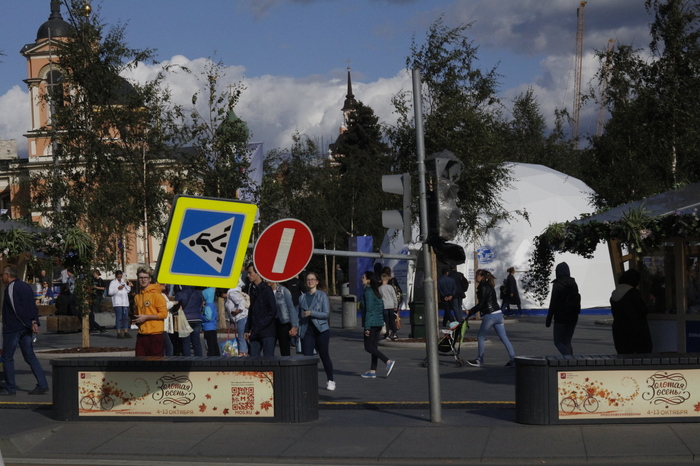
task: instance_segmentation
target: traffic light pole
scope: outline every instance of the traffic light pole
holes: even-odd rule
[[[412,69],[414,113],[415,117],[419,198],[420,220],[420,238],[422,242],[422,247],[424,270],[424,292],[426,336],[426,347],[428,366],[429,394],[431,422],[442,422],[441,409],[441,401],[437,339],[437,318],[431,255],[430,247],[426,242],[428,235],[427,195],[426,182],[425,149],[423,128],[422,105],[422,93],[420,73],[419,69]]]

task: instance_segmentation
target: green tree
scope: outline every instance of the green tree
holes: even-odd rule
[[[459,205],[462,210],[461,226],[466,235],[483,234],[499,220],[510,216],[500,205],[499,194],[509,182],[509,171],[503,163],[505,158],[504,132],[500,102],[496,94],[499,76],[495,68],[483,71],[476,66],[478,48],[465,35],[471,24],[448,28],[440,17],[429,29],[424,44],[418,44],[414,38],[411,48],[411,54],[406,60],[407,70],[420,69],[423,86],[423,114],[426,156],[446,149],[453,152],[464,165],[459,182]],[[396,126],[389,128],[388,133],[393,152],[393,168],[399,173],[407,171],[415,175],[415,132],[410,94],[405,91],[394,96],[393,102],[398,118]]]
[[[564,126],[568,115],[565,111],[555,110],[555,126],[550,132],[533,91],[530,87],[526,92],[519,95],[513,100],[512,119],[507,125],[504,140],[507,148],[504,154],[504,162],[514,162],[540,164],[565,173],[572,176],[577,176],[580,170],[578,164],[579,152],[575,150],[575,143],[565,137]]]
[[[335,159],[338,164],[335,187],[328,192],[332,206],[330,210],[339,229],[338,233],[346,238],[359,235],[370,235],[374,237],[374,244],[380,244],[386,231],[381,224],[381,211],[388,208],[391,199],[382,191],[381,176],[390,173],[391,163],[388,146],[383,140],[382,130],[374,110],[358,101],[355,109],[351,112],[347,128],[339,137],[335,145]]]
[[[245,87],[240,83],[223,92],[220,88],[226,76],[225,67],[222,62],[209,61],[204,72],[198,79],[203,85],[204,90],[194,94],[192,98],[193,107],[189,116],[189,124],[183,127],[183,133],[180,137],[189,142],[187,151],[181,154],[183,169],[173,173],[172,186],[178,186],[178,190],[212,197],[233,199],[237,197],[237,191],[247,182],[247,144],[249,137],[249,130],[244,121],[237,117],[234,110]],[[198,111],[197,104],[204,96],[206,100],[205,112]]]
[[[325,248],[332,240],[334,234],[339,228],[332,214],[328,198],[332,189],[331,182],[334,173],[337,169],[331,166],[327,157],[321,156],[317,144],[309,137],[296,132],[292,137],[292,146],[288,149],[274,149],[265,156],[263,181],[260,191],[260,228],[263,229],[270,224],[282,218],[296,218],[306,223],[314,234],[314,241],[318,248]],[[323,267],[322,259],[314,255],[309,269],[322,271]]]
[[[95,265],[112,268],[117,252],[117,240],[141,227],[156,236],[162,235],[170,196],[162,187],[165,182],[165,158],[180,141],[181,111],[171,103],[169,93],[162,88],[163,72],[153,80],[142,84],[127,81],[121,74],[143,62],[154,62],[154,51],[133,49],[125,45],[125,26],[117,26],[107,30],[96,13],[88,19],[80,15],[83,2],[75,0],[69,2],[69,21],[72,26],[70,35],[56,51],[62,80],[51,89],[46,99],[52,110],[50,125],[43,129],[53,139],[54,165],[32,176],[33,211],[40,211],[57,227],[81,225],[95,241]]]
[[[597,52],[601,63],[598,77],[607,81],[605,100],[611,115],[602,137],[594,138],[585,179],[596,192],[595,203],[602,207],[611,207],[643,198],[688,183],[700,181],[700,168],[696,162],[699,153],[700,101],[700,76],[697,72],[700,62],[700,7],[697,0],[646,0],[645,7],[655,17],[650,27],[651,39],[649,49],[654,57],[646,59],[640,51],[626,45],[620,45],[613,51]],[[610,65],[601,65],[606,59]]]

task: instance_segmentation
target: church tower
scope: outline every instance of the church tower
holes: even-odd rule
[[[351,120],[351,113],[356,109],[357,103],[354,97],[352,90],[352,85],[351,78],[350,69],[348,66],[347,71],[347,92],[345,101],[342,109],[344,121],[340,129],[340,135],[347,129]]]
[[[47,21],[42,24],[38,30],[35,42],[27,44],[19,52],[27,59],[28,73],[28,78],[24,81],[28,87],[30,98],[31,117],[30,128],[25,135],[28,140],[28,151],[30,163],[37,162],[43,162],[42,158],[52,158],[54,154],[49,135],[45,129],[50,127],[51,107],[45,97],[53,86],[61,86],[62,70],[57,62],[56,49],[57,45],[68,36],[71,27],[63,18],[60,11],[61,0],[50,0],[50,15]],[[52,104],[60,106],[61,102],[56,102]]]

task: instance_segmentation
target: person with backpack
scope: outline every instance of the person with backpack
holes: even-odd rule
[[[183,337],[181,333],[180,337],[183,351],[183,356],[201,356],[203,355],[200,337],[202,330],[202,320],[201,311],[204,301],[201,290],[189,285],[187,286],[182,286],[180,291],[175,296],[176,300],[180,306],[179,312],[184,312],[186,320],[192,329],[192,332]]]
[[[574,278],[570,276],[570,270],[567,262],[561,262],[556,267],[556,278],[553,282],[551,296],[548,313],[546,320],[546,327],[550,327],[553,319],[554,323],[553,334],[553,340],[555,345],[562,355],[572,355],[573,351],[571,342],[577,323],[580,310],[580,296],[578,287]]]
[[[243,357],[248,356],[248,346],[245,337],[245,329],[248,317],[248,310],[250,306],[250,298],[248,294],[242,291],[244,283],[241,279],[235,288],[229,289],[226,293],[225,308],[229,316],[230,325],[234,327],[237,335],[238,352],[239,356]]]

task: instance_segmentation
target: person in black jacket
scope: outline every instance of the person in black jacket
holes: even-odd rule
[[[518,315],[522,315],[521,303],[516,280],[514,276],[515,270],[514,266],[507,269],[508,276],[504,282],[505,290],[505,295],[502,301],[501,309],[506,316],[513,314],[509,306],[513,304],[517,305]]]
[[[475,275],[475,279],[477,283],[477,303],[469,312],[469,316],[481,311],[482,317],[481,325],[478,334],[478,355],[477,359],[466,361],[469,365],[477,367],[483,366],[485,349],[485,338],[490,329],[494,329],[504,345],[509,355],[509,361],[505,366],[514,366],[514,350],[506,334],[505,330],[503,313],[498,305],[495,288],[495,278],[488,270],[478,269]]]
[[[40,395],[48,392],[49,386],[43,369],[33,350],[33,338],[39,331],[40,324],[37,307],[34,298],[34,292],[30,285],[18,279],[16,267],[8,265],[3,268],[1,280],[6,285],[2,307],[3,358],[4,368],[4,387],[0,389],[0,396],[15,396],[17,388],[15,374],[14,354],[18,347],[36,379],[37,383],[34,389],[28,392],[29,395]]]
[[[578,319],[578,313],[569,312],[567,308],[567,299],[571,296],[578,295],[579,291],[575,279],[570,276],[570,270],[567,262],[561,262],[556,267],[556,278],[553,282],[552,290],[548,314],[546,320],[546,327],[550,327],[553,319],[554,320],[553,339],[555,345],[562,355],[573,355],[573,350],[571,342]]]
[[[469,282],[463,274],[457,270],[456,265],[451,265],[448,276],[455,281],[456,291],[454,297],[454,304],[453,302],[454,309],[461,322],[462,319],[462,304],[469,287]]]
[[[622,273],[617,286],[610,297],[612,315],[614,319],[612,327],[612,331],[615,348],[618,354],[643,354],[652,352],[652,341],[647,318],[648,308],[642,297],[641,293],[637,287],[641,279],[641,275],[638,271],[631,269]]]
[[[262,278],[257,272],[252,262],[248,267],[248,274],[251,284],[249,290],[250,301],[251,303],[248,314],[244,336],[248,343],[250,356],[258,356],[273,357],[275,349],[276,335],[275,319],[277,315],[277,306],[273,290]]]

